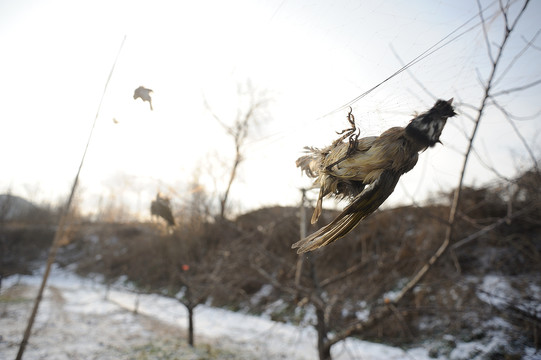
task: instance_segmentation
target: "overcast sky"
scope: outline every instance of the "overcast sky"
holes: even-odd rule
[[[332,112],[380,82],[450,34],[439,46],[451,42],[385,83],[353,105],[353,111],[363,135],[376,135],[392,126],[405,126],[413,113],[427,110],[435,100],[418,85],[413,76],[436,97],[478,105],[483,93],[479,78],[484,80],[491,71],[476,1],[319,1],[297,0],[195,1],[0,1],[0,135],[0,191],[44,201],[66,196],[75,175],[109,72],[125,37],[99,116],[81,177],[80,197],[89,212],[99,207],[99,199],[128,199],[134,212],[147,213],[148,205],[158,190],[179,201],[186,195],[188,183],[198,174],[210,193],[225,186],[226,169],[235,151],[232,142],[204,105],[204,99],[223,121],[230,124],[238,107],[237,86],[248,81],[273,99],[268,108],[269,117],[251,133],[239,175],[230,195],[240,211],[268,205],[296,205],[300,197],[299,188],[311,184],[293,164],[304,146],[327,146],[346,125],[347,109]],[[403,177],[388,203],[395,204],[424,200],[429,194],[456,186],[466,142],[463,133],[471,132],[471,122],[463,115],[449,121],[441,139],[443,144],[422,153],[417,167]],[[496,111],[490,110],[481,125],[475,144],[480,159],[508,177],[527,166],[529,158],[511,126]],[[516,87],[541,78],[541,39],[535,38],[534,47],[524,54],[496,85],[495,91]],[[504,69],[539,29],[540,1],[532,1],[514,37],[500,70]],[[540,86],[500,98],[502,104],[521,117],[539,112]],[[540,117],[515,122],[524,137],[539,155]],[[494,175],[473,155],[467,174],[468,183],[483,184],[493,180]],[[492,42],[500,41],[503,34],[501,22],[490,17],[498,10],[497,2],[482,1]],[[153,90],[153,112],[145,102],[133,100],[133,92],[140,84]],[[460,114],[468,111],[467,107],[458,108]]]

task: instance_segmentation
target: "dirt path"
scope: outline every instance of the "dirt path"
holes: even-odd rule
[[[34,325],[32,336],[26,349],[24,359],[86,359],[181,359],[249,359],[244,355],[234,354],[215,342],[211,345],[200,340],[200,344],[194,350],[187,345],[185,337],[185,330],[141,314],[136,315],[102,298],[96,306],[96,299],[80,299],[68,289],[60,289],[53,286],[47,288]],[[35,286],[15,285],[2,291],[0,295],[0,359],[15,359],[22,336],[37,290]]]

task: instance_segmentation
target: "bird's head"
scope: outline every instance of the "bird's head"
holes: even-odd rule
[[[432,147],[439,142],[439,138],[448,118],[456,115],[456,114],[452,105],[453,99],[452,97],[449,101],[441,100],[437,100],[433,107],[427,111],[413,118],[406,127],[406,135],[414,141],[417,142],[426,148],[428,146]]]

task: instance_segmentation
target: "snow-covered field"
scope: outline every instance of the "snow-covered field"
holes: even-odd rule
[[[263,317],[253,316],[200,305],[195,310],[195,348],[189,347],[186,342],[187,313],[183,305],[173,299],[157,295],[139,295],[118,286],[109,291],[98,281],[81,278],[69,272],[54,268],[49,281],[23,359],[183,359],[296,359],[300,360],[317,359],[316,344],[316,333],[312,327],[301,327],[272,321]],[[0,295],[0,359],[15,359],[18,349],[41,279],[40,275],[28,276],[14,276],[4,279]],[[407,350],[351,339],[332,347],[333,359],[340,360],[352,359],[371,360],[429,360],[428,349],[420,348]],[[483,345],[476,343],[459,343],[449,356],[454,359],[468,359],[468,354],[483,353]],[[532,348],[530,360],[541,358]],[[137,315],[132,311],[137,306]]]
[[[68,272],[55,269],[51,274],[25,354],[24,359],[202,359],[317,359],[315,331],[310,327],[304,328],[256,317],[201,305],[195,309],[195,335],[196,349],[191,349],[186,343],[187,314],[184,307],[174,299],[156,295],[138,295],[128,291],[110,290],[106,299],[106,287],[95,281],[78,277]],[[41,276],[13,276],[3,280],[0,307],[0,359],[14,359],[40,282]],[[428,359],[426,349],[405,350],[362,341],[349,340],[333,347],[333,357],[338,360],[353,359],[373,360],[404,359]],[[132,312],[137,302],[138,314]]]

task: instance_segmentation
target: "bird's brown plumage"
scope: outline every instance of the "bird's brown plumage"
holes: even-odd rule
[[[170,199],[164,196],[157,192],[156,199],[152,201],[150,209],[151,212],[151,216],[157,216],[162,218],[166,221],[169,226],[175,226],[175,220],[173,216],[170,203]]]
[[[419,152],[437,143],[447,119],[455,115],[451,99],[448,101],[438,100],[430,110],[417,116],[405,127],[394,127],[387,130],[380,135],[356,139],[354,123],[348,143],[343,141],[344,136],[325,149],[307,148],[308,154],[297,159],[296,165],[310,177],[315,178],[314,186],[320,188],[319,196],[312,218],[312,223],[316,222],[321,215],[323,198],[329,195],[333,195],[338,198],[348,198],[351,202],[336,219],[313,234],[295,243],[292,248],[298,248],[298,253],[310,251],[326,245],[346,235],[363,219],[377,209],[393,191],[401,175],[409,171],[416,165]]]

